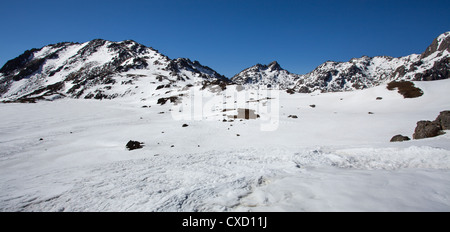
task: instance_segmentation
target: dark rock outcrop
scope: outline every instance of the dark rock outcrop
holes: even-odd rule
[[[179,98],[176,96],[170,96],[172,97],[163,98],[159,98],[157,102],[157,104],[164,105],[169,99],[171,103],[177,103]]]
[[[404,136],[400,134],[398,135],[396,135],[391,138],[390,142],[397,142],[408,141],[411,139],[407,136]]]
[[[442,130],[450,130],[450,110],[445,110],[447,111],[442,111],[434,121],[425,121],[425,120],[417,122],[417,127],[416,125],[415,131],[413,135],[413,139],[419,139],[433,137],[446,133]]]
[[[126,145],[126,147],[128,150],[132,150],[139,149],[143,147],[143,143],[142,142],[130,140]]]
[[[426,138],[435,137],[443,133],[441,131],[441,126],[436,122],[422,120],[422,121],[417,122],[417,127],[416,125],[415,131],[413,135],[413,139],[421,139]]]

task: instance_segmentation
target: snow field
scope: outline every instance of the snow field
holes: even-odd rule
[[[157,97],[120,99],[99,101],[62,99],[57,101],[32,104],[0,104],[0,211],[446,211],[450,210],[450,188],[448,182],[450,175],[450,138],[448,134],[434,138],[389,144],[390,137],[399,133],[411,137],[417,120],[434,120],[440,111],[450,109],[450,100],[447,93],[450,80],[432,82],[415,82],[425,93],[421,98],[404,99],[401,95],[382,86],[360,91],[322,94],[290,94],[279,92],[279,101],[278,128],[272,131],[261,131],[261,119],[227,122],[222,122],[223,114],[220,109],[207,115],[209,120],[174,120],[170,110],[175,109],[171,103],[161,106],[155,104]],[[146,143],[142,149],[129,151],[124,146],[129,139]],[[209,97],[218,102],[224,97],[213,92]],[[262,101],[248,104],[249,109],[256,108]],[[287,118],[294,113],[298,118]],[[143,109],[141,105],[152,105]],[[185,122],[189,127],[181,127]]]

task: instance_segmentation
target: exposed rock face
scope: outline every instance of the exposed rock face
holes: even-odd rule
[[[411,139],[407,136],[404,136],[400,134],[398,135],[396,135],[391,138],[390,142],[397,142],[408,141]]]
[[[418,121],[413,136],[414,139],[420,139],[433,137],[437,136],[441,134],[441,127],[437,122],[427,121]]]
[[[426,49],[424,53],[422,53],[421,58],[425,58],[431,55],[436,52],[443,52],[445,51],[450,52],[450,32],[447,32],[440,35],[440,36],[434,39],[430,46]]]

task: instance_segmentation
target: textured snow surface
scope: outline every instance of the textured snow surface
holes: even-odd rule
[[[177,109],[171,104],[157,105],[154,99],[127,98],[101,101],[68,99],[32,104],[0,104],[0,211],[450,211],[450,137],[448,133],[438,137],[397,143],[388,142],[393,135],[402,134],[411,137],[418,120],[434,120],[441,110],[450,110],[450,99],[447,93],[450,86],[450,80],[428,82],[414,82],[425,92],[421,98],[405,99],[395,91],[388,91],[385,85],[352,92],[290,95],[281,90],[278,98],[249,104],[250,108],[277,100],[279,105],[279,126],[274,131],[261,131],[261,119],[223,122],[222,111],[208,115],[208,120],[174,120],[170,110]],[[130,139],[145,142],[142,149],[128,151],[124,146]],[[223,99],[222,93],[211,93],[208,98]],[[298,115],[296,119],[287,116]]]

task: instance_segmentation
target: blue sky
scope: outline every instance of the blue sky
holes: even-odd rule
[[[130,39],[158,50],[171,58],[186,57],[208,66],[229,77],[256,63],[266,64],[274,60],[278,61],[282,67],[294,73],[305,74],[327,60],[340,61],[347,61],[354,57],[385,55],[397,57],[417,53],[422,53],[435,37],[442,33],[450,30],[450,0],[440,1],[434,0],[414,1],[390,0],[317,1],[214,0],[181,0],[139,1],[135,0],[119,1],[114,0],[102,1],[91,0],[63,1],[42,0],[38,1],[16,0],[2,2],[0,6],[0,66],[29,49],[63,41],[84,42],[97,38],[115,41]]]

